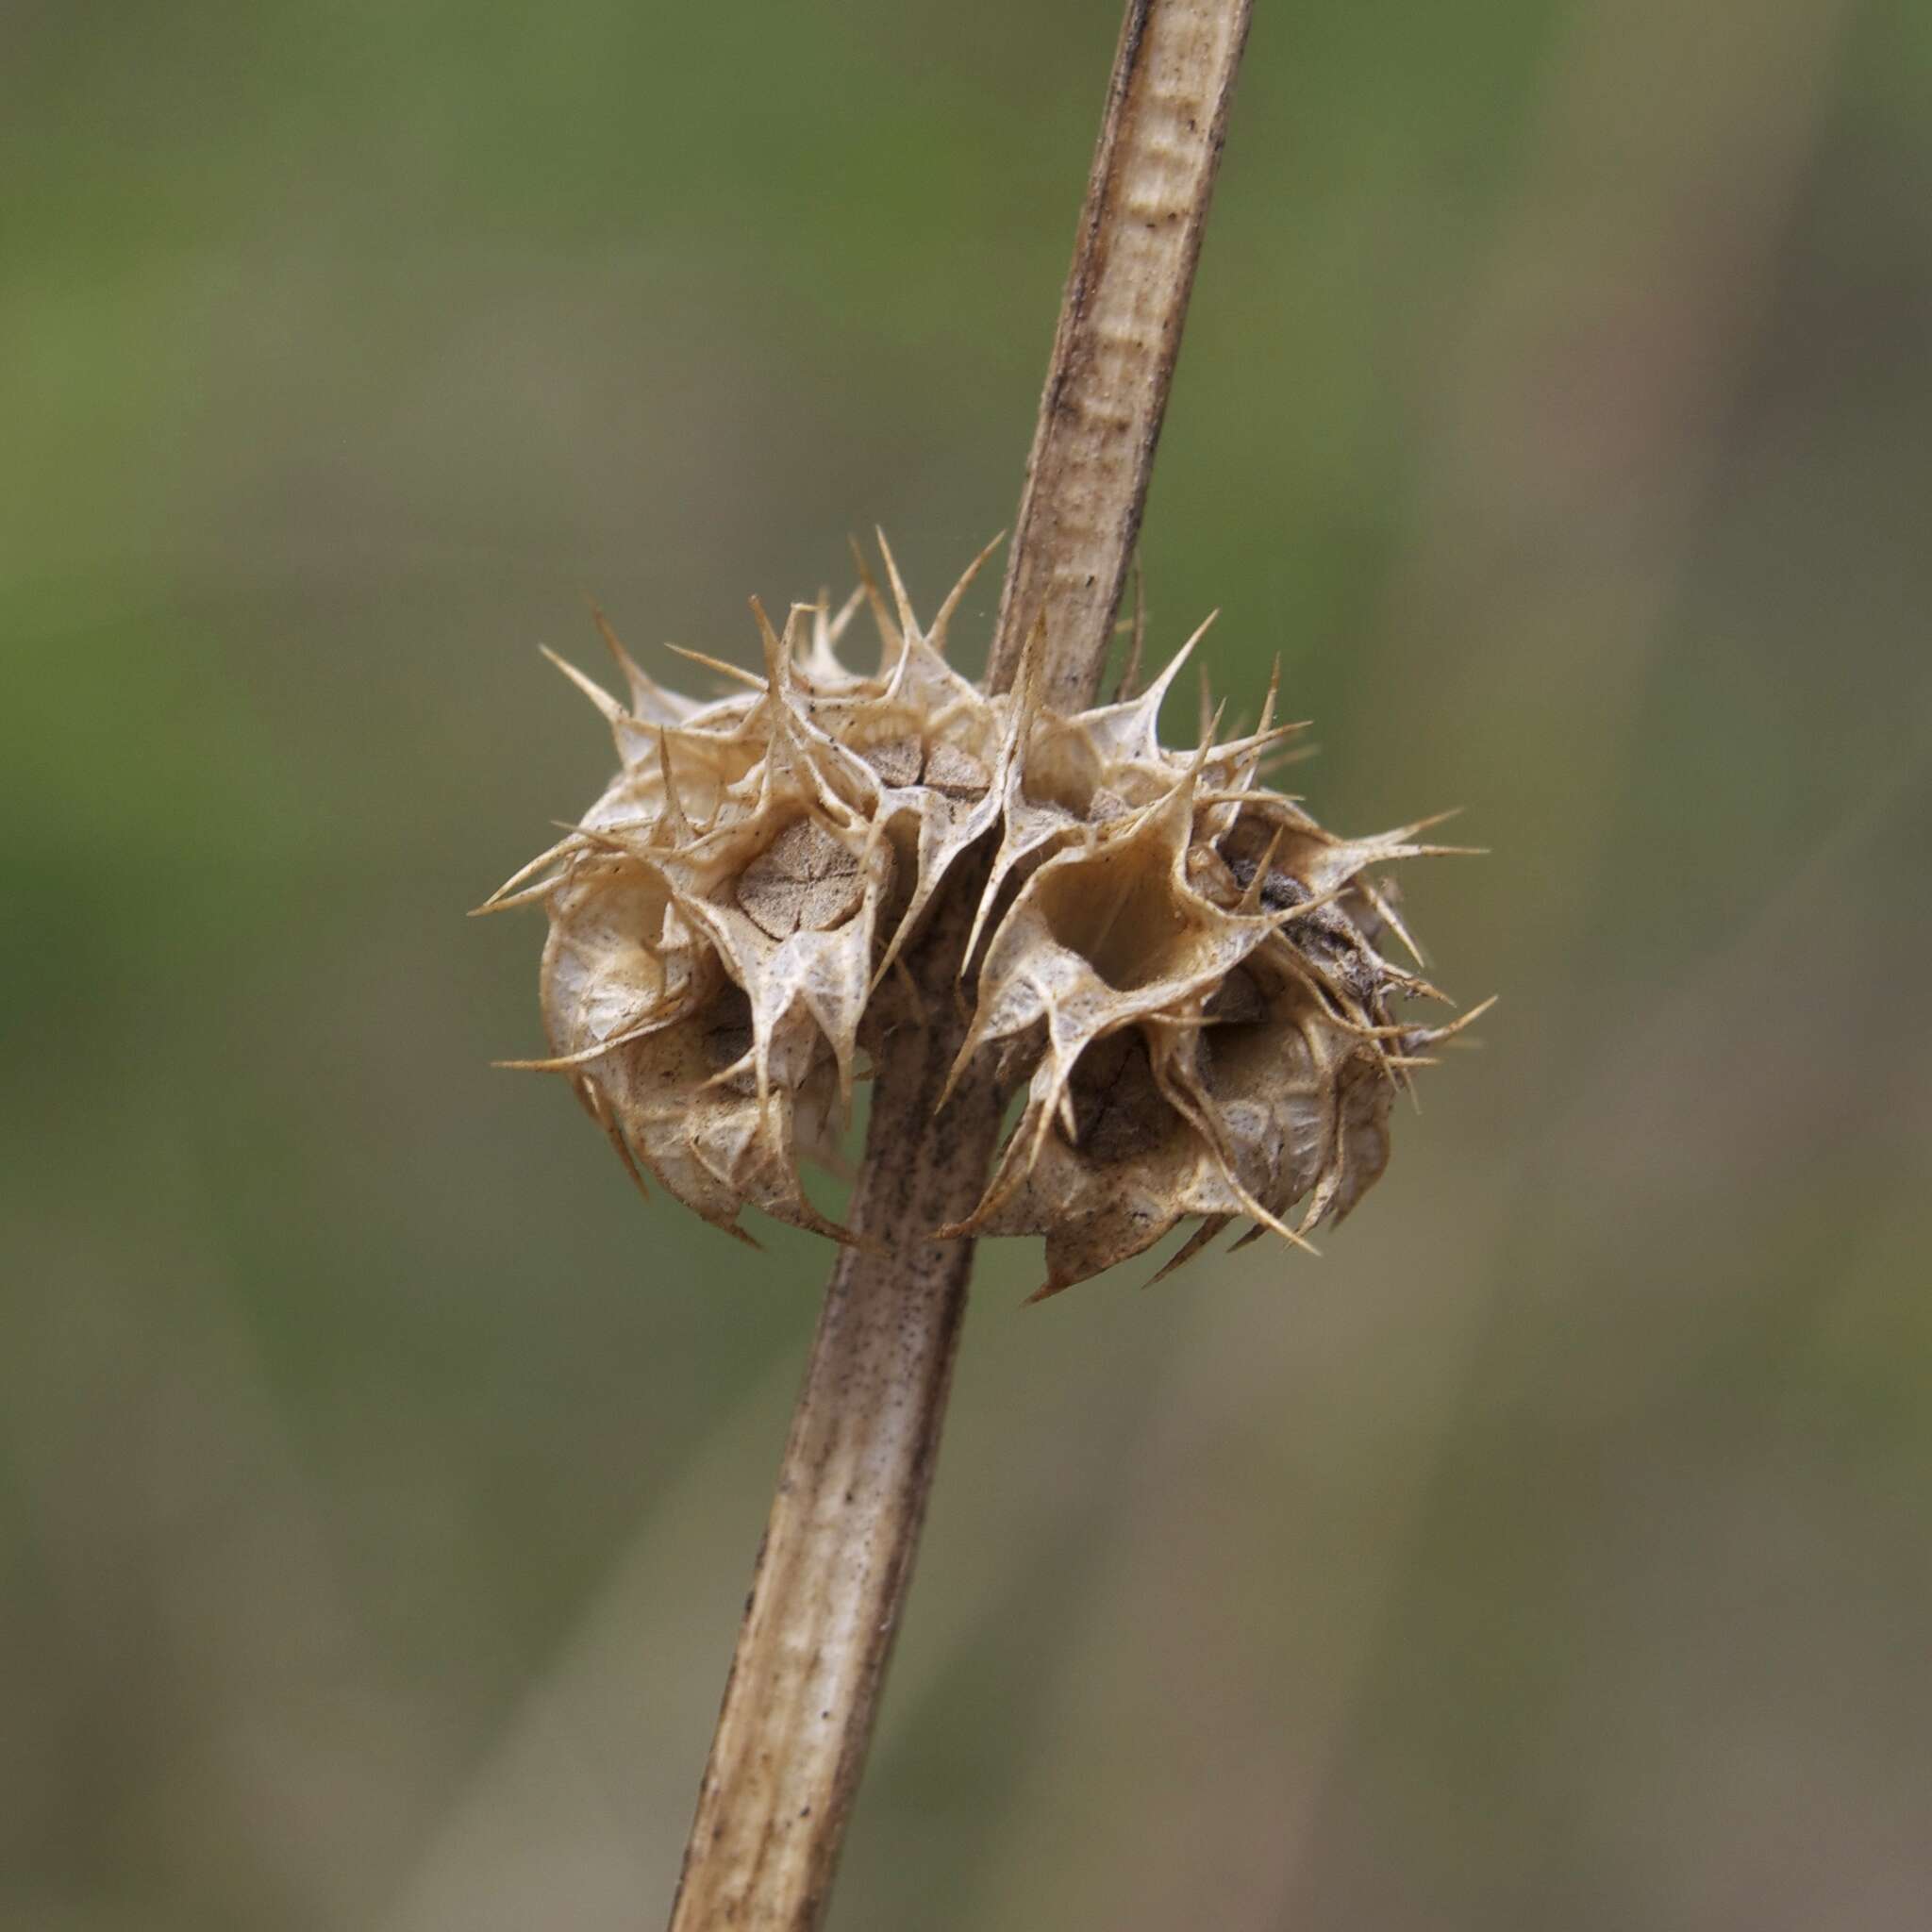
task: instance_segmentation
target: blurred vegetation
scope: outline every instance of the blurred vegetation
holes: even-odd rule
[[[0,1371],[0,1924],[25,1929],[601,1927],[645,1924],[669,1893],[826,1253],[774,1229],[760,1258],[635,1195],[564,1090],[488,1071],[535,1042],[536,918],[476,926],[461,915],[603,784],[602,727],[534,657],[538,638],[594,664],[587,591],[627,636],[752,656],[744,605],[843,584],[845,533],[883,522],[927,603],[1012,509],[1117,17],[1113,2],[505,8],[15,2],[0,40],[0,824],[8,1059]],[[1275,653],[1324,750],[1303,776],[1325,820],[1365,830],[1454,803],[1492,858],[1414,872],[1407,903],[1452,990],[1504,994],[1484,1052],[1430,1077],[1384,1184],[1316,1262],[1255,1246],[1143,1294],[1134,1269],[1023,1314],[1037,1258],[1018,1242],[987,1249],[924,1562],[835,1915],[841,1924],[941,1927],[1916,1927],[1932,1892],[1932,1304],[1925,1295],[1932,1062],[1907,970],[1932,935],[1926,459],[1932,430],[1932,11],[1897,3],[1391,2],[1259,8],[1143,548],[1157,646],[1217,606],[1216,682],[1251,703]]]

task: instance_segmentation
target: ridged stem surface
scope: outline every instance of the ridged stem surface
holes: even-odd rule
[[[909,955],[903,1004],[878,1047],[869,1132],[850,1219],[869,1245],[843,1250],[834,1270],[786,1449],[674,1907],[671,1932],[808,1932],[822,1924],[923,1522],[966,1299],[973,1243],[930,1241],[926,1230],[966,1218],[979,1198],[998,1136],[1001,1101],[989,1074],[964,1080],[941,1114],[934,1107],[965,1029],[958,983],[974,897],[964,876],[948,885]],[[1124,25],[1028,469],[988,677],[996,689],[1011,684],[1024,640],[1044,615],[1048,700],[1070,710],[1092,700],[1140,520],[1248,19],[1246,0],[1131,0]]]
[[[976,1201],[998,1132],[999,1105],[984,1082],[958,1092],[936,1120],[933,1107],[964,1031],[948,989],[924,1012],[901,1011],[880,1052],[865,1155],[852,1207],[852,1224],[883,1245],[877,1250],[843,1249],[832,1274],[786,1451],[689,1844],[673,1926],[678,1932],[715,1927],[808,1928],[820,1924],[924,1510],[972,1266],[972,1241],[932,1242],[924,1232],[967,1215]],[[916,966],[956,965],[973,906],[965,893],[947,893]]]
[[[990,678],[995,690],[1011,684],[1026,639],[1043,616],[1049,661],[1044,697],[1056,708],[1070,712],[1091,701],[1137,538],[1251,11],[1246,0],[1161,0],[1128,6],[1032,446],[995,635]]]

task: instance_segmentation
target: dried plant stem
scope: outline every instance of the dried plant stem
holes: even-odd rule
[[[1093,698],[1139,528],[1249,19],[1248,0],[1140,0],[1128,5],[1043,394],[1003,593],[989,677],[996,690],[1011,684],[1026,637],[1043,615],[1050,656],[1044,697],[1055,709],[1074,712]]]
[[[924,1016],[908,1012],[889,1035],[876,1073],[867,1148],[851,1212],[856,1224],[887,1244],[883,1251],[845,1249],[834,1270],[797,1407],[685,1859],[673,1932],[724,1926],[806,1929],[819,1924],[871,1731],[874,1711],[928,1493],[972,1262],[972,1242],[924,1241],[920,1234],[972,1211],[1000,1125],[996,1097],[987,1086],[955,1095],[937,1123],[932,1110],[964,1031],[948,989]],[[965,893],[947,893],[920,962],[958,958],[973,903]]]
[[[971,1271],[971,1241],[931,1242],[924,1231],[966,1217],[981,1191],[999,1129],[999,1096],[988,1080],[964,1082],[941,1114],[933,1109],[964,1029],[956,991],[974,894],[954,882],[909,954],[908,999],[878,1057],[868,1141],[850,1217],[871,1246],[843,1251],[833,1274],[783,1462],[673,1909],[672,1931],[806,1932],[821,1924],[924,1511]],[[1011,683],[1025,637],[1045,617],[1051,700],[1069,710],[1090,701],[1103,667],[1161,423],[1248,17],[1248,0],[1129,0],[1044,393],[989,672],[996,687]]]

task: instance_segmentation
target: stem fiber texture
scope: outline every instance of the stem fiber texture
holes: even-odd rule
[[[966,1077],[941,1113],[934,1108],[966,1026],[959,981],[977,878],[962,862],[908,956],[904,1004],[878,1054],[868,1138],[850,1218],[867,1246],[843,1250],[834,1270],[787,1446],[684,1862],[670,1932],[810,1932],[822,1924],[923,1522],[965,1305],[974,1244],[928,1240],[928,1230],[967,1218],[979,1197],[998,1138],[1002,1100],[988,1072]],[[1249,17],[1248,0],[1132,0],[1126,11],[1031,455],[988,674],[992,689],[1010,687],[1026,640],[1043,622],[1047,701],[1071,711],[1092,700],[1140,523]]]

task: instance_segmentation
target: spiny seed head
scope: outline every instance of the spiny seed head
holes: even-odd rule
[[[734,1234],[744,1205],[841,1240],[852,1238],[810,1205],[799,1182],[801,1159],[830,1163],[878,1017],[874,997],[942,883],[972,847],[991,855],[960,978],[972,1020],[952,1077],[981,1062],[1025,1101],[978,1208],[948,1234],[1044,1235],[1051,1293],[1149,1247],[1185,1218],[1201,1223],[1174,1266],[1240,1218],[1301,1243],[1310,1227],[1346,1213],[1387,1165],[1391,1101],[1427,1048],[1459,1029],[1398,1022],[1391,1001],[1442,995],[1377,950],[1387,933],[1416,956],[1376,865],[1445,848],[1415,843],[1426,822],[1371,839],[1341,840],[1260,780],[1270,757],[1298,726],[1273,724],[1273,688],[1257,731],[1220,740],[1215,718],[1186,752],[1158,742],[1160,707],[1194,640],[1144,692],[1066,717],[1041,703],[1036,649],[1010,692],[985,692],[945,662],[946,629],[986,552],[923,628],[886,551],[891,607],[868,573],[843,608],[794,605],[781,635],[754,602],[766,663],[762,678],[699,658],[738,688],[706,702],[661,690],[597,619],[629,690],[624,705],[567,667],[612,725],[621,767],[581,823],[491,897],[490,908],[541,901],[551,917],[540,991],[554,1058],[525,1064],[565,1073],[634,1175],[646,1168],[701,1216]],[[869,606],[882,649],[876,672],[849,671],[839,653],[860,605]]]

